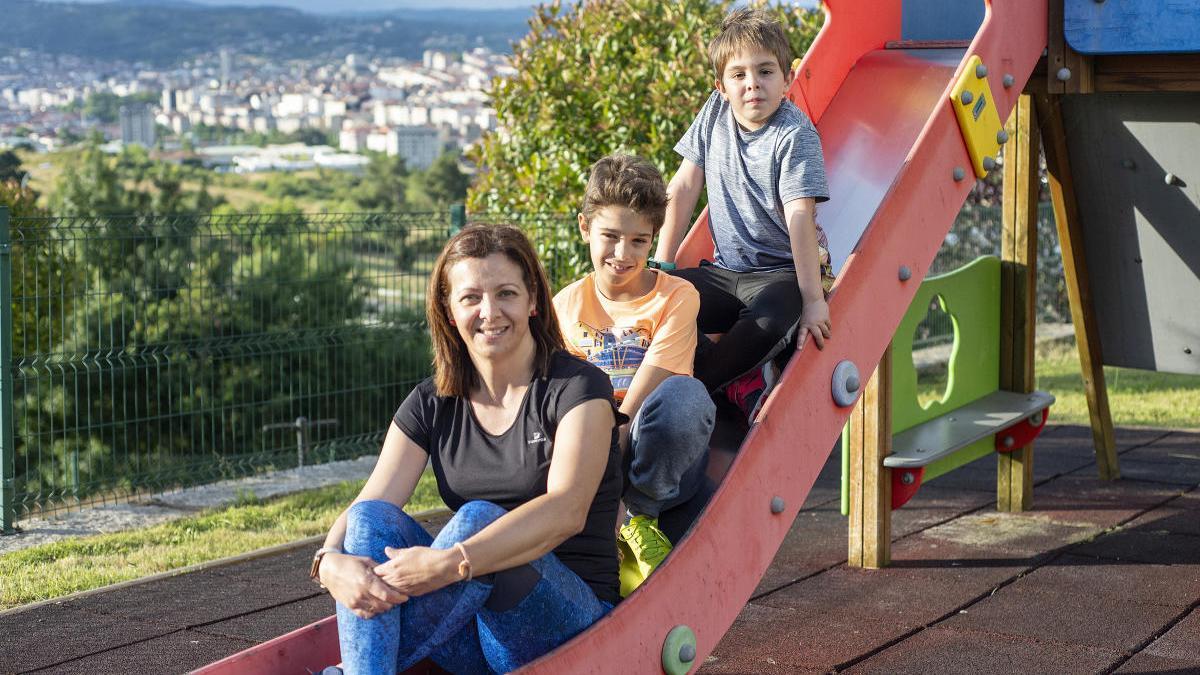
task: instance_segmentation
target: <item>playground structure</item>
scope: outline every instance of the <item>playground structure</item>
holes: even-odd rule
[[[1186,174],[1200,155],[1200,59],[1178,53],[1200,51],[1200,16],[1180,17],[1157,7],[1132,18],[1122,3],[1081,0],[988,1],[976,6],[928,1],[827,0],[825,26],[800,65],[789,95],[815,121],[823,139],[832,198],[819,212],[839,274],[829,302],[836,332],[823,351],[805,349],[793,358],[703,514],[655,575],[601,622],[526,668],[527,672],[687,672],[705,660],[746,602],[791,525],[846,421],[850,416],[850,564],[868,567],[887,565],[894,473],[886,458],[896,448],[893,392],[899,390],[892,330],[909,326],[905,311],[939,296],[950,306],[976,303],[971,295],[956,301],[953,281],[920,283],[972,185],[971,175],[996,169],[998,148],[1004,144],[1004,234],[1001,260],[976,263],[991,281],[961,286],[998,291],[995,353],[1000,368],[993,381],[955,381],[944,404],[958,394],[975,401],[998,389],[1026,396],[1033,386],[1033,314],[1039,138],[1043,141],[1101,477],[1119,477],[1102,369],[1104,363],[1200,374],[1200,318],[1180,300],[1200,296],[1200,233],[1196,190],[1200,177]],[[214,664],[202,672],[289,672],[314,670],[337,661],[336,627],[328,619]],[[1032,507],[1032,431],[1023,428],[998,457],[998,509],[1018,512]],[[703,214],[684,245],[679,262],[690,265],[712,253]],[[1044,425],[1045,398],[1006,409],[1015,430],[1032,418]],[[963,106],[996,114],[965,134],[956,109]],[[1121,36],[1144,23],[1172,23],[1165,45],[1150,28],[1139,42]],[[978,349],[995,330],[979,331],[980,339],[960,336],[959,356]],[[1114,48],[1141,50],[1138,56],[1114,55]],[[923,422],[951,416],[947,405]],[[1119,171],[1132,172],[1132,180],[1112,180]]]

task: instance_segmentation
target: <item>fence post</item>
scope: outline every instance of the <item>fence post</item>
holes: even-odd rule
[[[8,207],[0,206],[0,534],[12,534],[16,532],[14,527],[15,469],[15,453],[13,409],[13,350],[12,281],[10,215]]]
[[[462,230],[466,223],[466,213],[464,204],[454,204],[450,206],[450,234],[453,236]]]

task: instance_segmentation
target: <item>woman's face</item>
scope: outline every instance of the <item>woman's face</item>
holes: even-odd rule
[[[473,359],[501,359],[516,352],[516,348],[532,338],[529,328],[529,319],[535,307],[534,299],[525,284],[521,269],[505,255],[497,253],[483,258],[465,258],[452,265],[447,271],[449,290],[448,304],[450,317]]]

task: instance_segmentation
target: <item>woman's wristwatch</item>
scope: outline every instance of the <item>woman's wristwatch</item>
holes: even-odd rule
[[[337,547],[324,546],[317,550],[313,557],[310,569],[310,578],[315,582],[323,589],[326,587],[321,582],[319,576],[320,565],[325,555],[329,553],[342,553],[343,551]]]

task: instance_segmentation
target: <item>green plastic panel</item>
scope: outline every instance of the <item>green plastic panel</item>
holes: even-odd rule
[[[892,341],[893,410],[892,415],[893,432],[900,432],[945,414],[999,389],[1000,339],[1000,277],[1001,261],[996,256],[984,256],[952,272],[928,278],[921,284]],[[954,340],[949,364],[946,391],[942,399],[922,408],[917,396],[917,373],[912,357],[914,332],[936,299],[941,310],[952,317]],[[923,483],[993,452],[993,441],[988,437],[926,467]],[[842,453],[842,514],[848,514],[848,475],[849,453],[848,434],[843,432]]]

